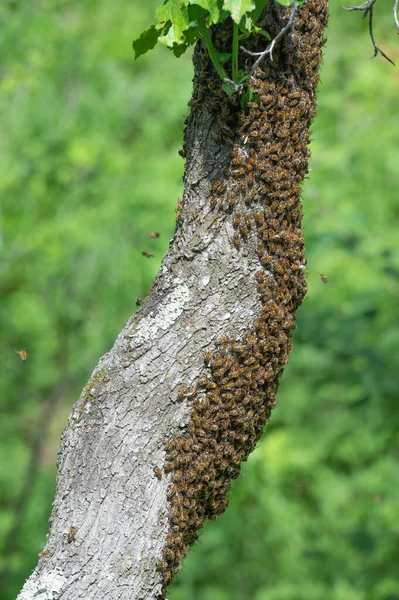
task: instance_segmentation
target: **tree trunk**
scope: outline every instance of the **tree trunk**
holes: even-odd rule
[[[301,231],[300,183],[307,173],[309,128],[316,106],[315,95],[328,0],[307,0],[296,12],[294,23],[275,48],[272,63],[268,58],[256,72],[251,84],[256,96],[245,111],[225,94],[202,45],[196,47],[193,99],[185,133],[185,193],[179,205],[176,232],[148,297],[139,311],[129,320],[110,352],[101,359],[72,412],[61,441],[56,492],[47,544],[37,567],[19,595],[19,600],[155,599],[164,597],[165,589],[207,516],[212,520],[225,509],[231,479],[238,476],[241,463],[253,449],[273,408],[278,381],[291,349],[291,331],[295,326],[294,315],[306,292],[304,247]],[[290,11],[270,1],[264,15],[265,27],[274,37],[287,22]],[[230,33],[222,26],[213,31],[214,44],[220,51],[230,47]],[[249,41],[248,50],[264,49],[265,39],[259,36]],[[250,68],[255,59],[241,52],[241,68]]]

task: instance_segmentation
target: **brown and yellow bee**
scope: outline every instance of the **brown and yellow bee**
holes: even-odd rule
[[[69,544],[75,541],[76,539],[77,530],[76,528],[72,526],[68,531],[67,534],[67,540]]]
[[[148,258],[153,257],[154,257],[154,253],[146,251],[144,251],[143,250],[142,255]]]
[[[26,350],[22,349],[20,350],[16,350],[15,348],[15,350],[20,357],[22,362],[26,362],[27,358],[27,354]]]
[[[323,274],[320,274],[320,278],[323,283],[327,283],[328,281],[327,277]]]
[[[151,239],[155,239],[160,237],[160,234],[157,232],[150,232],[148,235],[149,238]]]

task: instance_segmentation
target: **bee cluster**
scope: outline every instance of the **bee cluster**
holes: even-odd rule
[[[226,178],[227,184],[217,181],[213,183],[211,191],[211,206],[224,209],[233,226],[232,242],[238,252],[245,243],[252,243],[259,259],[259,268],[255,275],[262,308],[254,327],[238,341],[224,337],[219,339],[214,350],[204,355],[204,373],[194,387],[181,389],[179,397],[189,397],[193,407],[190,421],[183,435],[168,442],[164,472],[169,474],[170,529],[162,558],[157,567],[163,572],[163,593],[190,547],[196,539],[205,519],[214,519],[225,510],[231,480],[238,477],[241,463],[254,448],[275,405],[278,382],[291,350],[291,331],[296,327],[294,315],[306,292],[304,245],[301,230],[300,184],[307,172],[309,129],[316,107],[315,90],[317,82],[323,30],[326,20],[326,1],[310,0],[299,11],[295,36],[301,36],[297,44],[297,54],[291,58],[290,75],[281,65],[262,73],[258,71],[252,85],[258,100],[250,103],[248,114],[241,113],[238,134],[232,153],[233,157]],[[237,198],[237,207],[231,205],[230,196]]]

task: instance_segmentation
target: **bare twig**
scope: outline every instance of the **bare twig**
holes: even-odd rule
[[[366,18],[368,10],[372,7],[376,0],[367,0],[367,1],[360,5],[354,6],[345,7],[345,5],[343,8],[348,11],[355,11],[364,10],[365,12],[362,18]]]
[[[237,83],[233,81],[234,80],[228,78],[224,78],[223,80],[224,82],[229,84],[232,86],[233,86],[235,92],[241,93],[242,92],[244,87],[242,83]]]
[[[288,30],[291,27],[294,20],[296,9],[296,4],[294,0],[291,5],[291,11],[288,22],[271,42],[263,52],[253,53],[241,46],[240,49],[252,56],[258,56],[250,71],[250,76],[252,77],[255,71],[262,61],[269,55],[272,62],[273,58],[273,51],[277,43]]]
[[[368,0],[360,5],[356,6],[342,7],[348,11],[364,11],[362,18],[364,19],[368,17],[369,28],[369,32],[370,36],[374,49],[374,53],[373,58],[380,54],[390,63],[395,66],[395,64],[380,48],[377,44],[375,40],[373,28],[373,8],[376,0]],[[396,22],[397,16],[394,6],[395,23]],[[395,5],[397,6],[399,0],[395,0]]]

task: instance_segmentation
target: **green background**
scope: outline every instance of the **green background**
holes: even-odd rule
[[[192,68],[188,54],[178,60],[162,46],[134,62],[130,42],[151,23],[156,1],[124,0],[13,0],[0,3],[0,195],[0,411],[0,542],[3,600],[13,600],[36,563],[38,552],[44,547],[55,482],[55,465],[60,433],[71,410],[99,357],[107,351],[135,308],[135,297],[146,295],[174,229],[176,203],[182,192],[183,161],[178,155],[191,87]],[[228,512],[207,526],[168,593],[168,600],[399,600],[399,368],[399,196],[398,70],[380,58],[369,61],[372,50],[366,26],[359,13],[347,13],[333,0],[321,78],[318,115],[313,130],[311,171],[303,192],[309,295],[298,313],[295,348],[282,379],[277,405],[262,441],[242,469],[242,477],[233,484]],[[399,63],[399,47],[390,6],[376,4],[376,36],[383,49]],[[23,365],[14,349],[28,351],[28,361]],[[148,240],[149,231],[159,231],[159,240]],[[142,250],[154,252],[153,260],[141,257]],[[319,273],[327,274],[328,284],[321,283]]]

